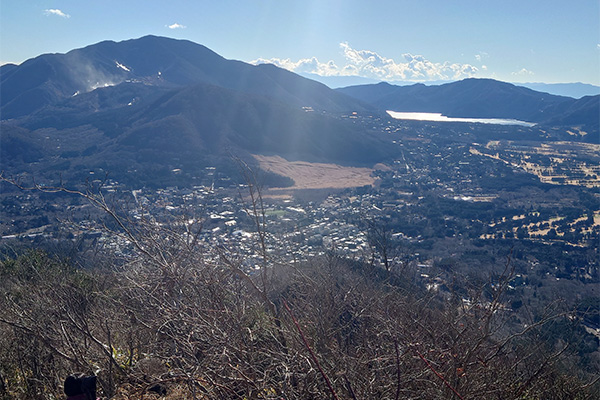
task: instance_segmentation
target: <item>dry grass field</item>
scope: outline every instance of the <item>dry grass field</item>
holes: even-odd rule
[[[288,177],[294,180],[294,185],[290,189],[309,189],[340,188],[357,187],[374,184],[375,178],[371,176],[373,169],[369,168],[353,167],[346,167],[334,164],[317,163],[313,163],[302,161],[288,161],[279,156],[275,156],[253,155],[259,162],[262,169]]]

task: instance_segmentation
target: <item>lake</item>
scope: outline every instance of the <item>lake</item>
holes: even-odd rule
[[[456,122],[479,123],[489,124],[508,125],[516,125],[530,127],[536,125],[534,123],[512,119],[490,118],[469,118],[449,117],[445,116],[440,113],[414,112],[399,112],[388,110],[387,112],[392,118],[402,120],[415,120],[424,121],[447,122]]]

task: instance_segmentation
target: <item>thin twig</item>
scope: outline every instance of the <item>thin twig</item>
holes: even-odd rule
[[[396,355],[396,359],[397,379],[397,388],[396,393],[395,400],[398,400],[399,398],[401,387],[401,380],[400,361],[400,357],[398,343],[396,339],[394,339],[395,351]]]
[[[322,368],[317,358],[307,340],[298,322],[288,304],[285,299],[281,299],[285,308],[289,314],[300,335],[305,346],[309,352],[318,369],[320,373],[324,379],[332,395],[335,400],[339,400],[339,399],[327,375]]]
[[[448,388],[451,389],[454,394],[462,400],[464,400],[464,399],[458,392],[455,388],[451,386],[449,382],[439,373],[434,369],[434,368],[416,348],[415,350],[418,355],[426,364],[430,370],[434,372],[435,375],[439,377]]]
[[[344,379],[345,381],[346,387],[350,395],[353,400],[358,400],[352,388],[351,383],[348,378],[347,375],[344,375]]]

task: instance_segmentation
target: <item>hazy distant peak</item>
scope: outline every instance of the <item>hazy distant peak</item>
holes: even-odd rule
[[[556,95],[568,96],[577,99],[587,96],[591,96],[600,95],[600,86],[578,82],[570,83],[553,83],[532,82],[528,83],[517,83],[517,85],[527,87],[533,90],[544,92]]]

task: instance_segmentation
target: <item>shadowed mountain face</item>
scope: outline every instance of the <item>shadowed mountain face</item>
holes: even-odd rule
[[[600,96],[589,96],[578,100],[568,97],[551,95],[511,84],[488,79],[464,79],[466,80],[435,86],[426,86],[422,84],[407,86],[396,86],[385,83],[356,86],[338,89],[338,91],[370,104],[380,109],[407,112],[436,112],[451,117],[492,118],[508,118],[553,125],[575,125],[584,126],[597,130],[599,110],[596,105]]]
[[[386,155],[383,143],[365,138],[361,130],[349,124],[327,116],[305,111],[300,108],[212,85],[199,84],[182,89],[166,90],[155,97],[142,102],[135,107],[131,106],[118,112],[110,111],[93,116],[86,116],[79,123],[87,121],[115,140],[116,146],[131,146],[132,150],[157,148],[164,152],[191,155],[195,152],[223,153],[232,149],[241,149],[248,152],[279,154],[289,159],[322,160],[343,163],[375,163]]]
[[[544,123],[553,126],[580,126],[597,134],[600,127],[600,95],[594,96],[586,96],[573,102],[561,103],[552,114]]]

